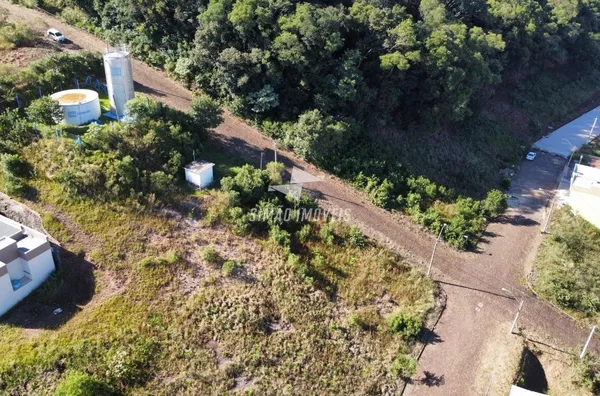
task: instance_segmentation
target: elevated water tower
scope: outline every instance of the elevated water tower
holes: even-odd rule
[[[120,120],[125,114],[125,104],[130,100],[134,98],[134,89],[131,59],[127,46],[120,45],[116,47],[108,49],[104,55],[104,62],[107,85],[111,107],[111,111]]]

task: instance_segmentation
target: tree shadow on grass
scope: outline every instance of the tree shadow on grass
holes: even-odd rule
[[[56,271],[36,290],[0,319],[0,323],[28,329],[58,329],[83,308],[80,307],[89,303],[94,295],[95,286],[94,265],[85,259],[84,253],[74,253],[57,246],[53,246],[56,266]],[[62,309],[61,313],[54,313],[57,308]]]

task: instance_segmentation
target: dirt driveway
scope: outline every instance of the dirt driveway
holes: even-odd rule
[[[577,328],[569,318],[527,292],[522,282],[528,264],[532,259],[541,239],[539,229],[548,195],[548,190],[552,190],[562,167],[562,160],[540,155],[536,161],[524,163],[511,192],[511,208],[501,222],[490,225],[477,253],[460,253],[444,245],[438,247],[433,274],[448,295],[447,309],[430,338],[432,342],[425,350],[421,359],[419,372],[407,390],[408,394],[472,395],[480,393],[482,383],[489,383],[490,378],[477,374],[477,367],[482,365],[490,345],[506,342],[495,337],[501,327],[507,333],[516,309],[516,302],[502,288],[509,289],[519,299],[525,300],[523,313],[519,322],[533,337],[560,347],[574,347],[584,342],[588,330]],[[325,182],[313,184],[313,193],[324,207],[336,207],[350,210],[354,221],[361,226],[365,233],[397,249],[417,265],[427,265],[433,244],[432,236],[399,215],[393,215],[369,203],[364,195],[330,175],[325,175]],[[260,152],[265,152],[267,161],[273,158],[273,142],[230,114],[226,114],[223,123],[216,129],[217,135],[224,145],[254,163],[260,162]],[[136,90],[147,94],[170,106],[184,110],[189,109],[192,93],[166,77],[164,73],[135,61],[133,67]],[[1,5],[9,10],[13,21],[29,22],[39,17],[48,25],[59,29],[78,46],[90,50],[101,51],[107,46],[101,40],[64,24],[53,17],[0,0]],[[289,167],[296,166],[315,174],[324,173],[286,151],[278,151],[278,158]],[[596,341],[592,348],[599,349]]]

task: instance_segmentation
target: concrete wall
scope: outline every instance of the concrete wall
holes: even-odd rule
[[[569,194],[568,203],[576,213],[600,229],[600,197],[591,194],[583,193],[573,189],[572,188]]]
[[[211,166],[210,168],[206,170],[200,174],[201,180],[200,188],[206,188],[210,186],[212,184],[213,180],[213,169]]]
[[[185,176],[187,181],[198,187],[202,188],[206,188],[212,184],[213,180],[213,170],[211,166],[210,168],[203,171],[200,174],[192,172],[185,168]]]
[[[8,264],[9,274],[0,277],[0,316],[4,314],[27,296],[42,284],[55,269],[54,263],[51,250],[48,250],[27,262],[19,258]],[[21,271],[30,271],[32,280],[17,290],[13,290],[11,282],[11,268],[21,267]],[[26,275],[20,272],[15,276]]]

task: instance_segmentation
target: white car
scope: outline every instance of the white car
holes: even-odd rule
[[[66,38],[65,37],[61,32],[56,29],[50,29],[46,32],[46,36],[52,40],[57,42],[62,43],[64,42]]]
[[[530,152],[526,155],[526,159],[530,161],[533,161],[536,157],[536,153],[534,152]]]

